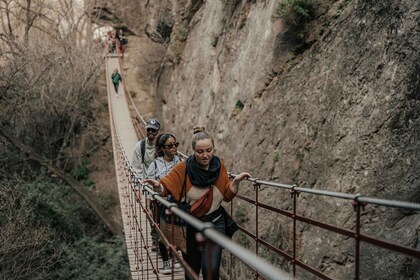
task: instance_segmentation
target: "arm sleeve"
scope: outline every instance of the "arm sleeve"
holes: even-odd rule
[[[155,166],[154,162],[152,162],[147,170],[146,174],[146,178],[151,179],[156,179],[155,176],[156,171],[155,170]]]
[[[133,168],[134,171],[140,179],[144,179],[143,176],[143,165],[140,148],[140,142],[142,141],[140,141],[135,145],[134,149],[131,164]]]
[[[164,189],[163,195],[167,195],[169,193],[178,201],[180,200],[181,196],[182,187],[186,178],[185,174],[186,170],[186,167],[185,162],[181,162],[174,166],[174,167],[165,177],[161,178],[160,182],[163,185]]]
[[[145,178],[156,179],[154,175],[155,175],[155,164],[152,162],[147,170],[146,176],[147,177]],[[146,199],[152,199],[152,197],[150,193],[146,191]],[[151,187],[151,185],[150,184],[146,184],[146,186]]]
[[[237,195],[230,190],[231,182],[227,173],[227,170],[224,164],[222,163],[219,177],[221,181],[220,183],[223,187],[223,200],[226,202],[228,202],[232,200],[232,199]]]

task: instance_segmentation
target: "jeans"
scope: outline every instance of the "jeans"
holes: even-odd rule
[[[219,270],[221,261],[222,251],[222,247],[215,244],[201,244],[196,241],[195,236],[197,230],[191,227],[187,227],[187,248],[186,261],[199,276],[201,269],[203,270],[203,279],[206,280],[215,279],[219,280]],[[218,220],[213,223],[214,229],[223,234],[225,233],[225,221],[222,215]],[[211,260],[211,267],[209,267],[208,261]],[[185,276],[186,279],[190,279],[186,274]]]
[[[160,215],[164,210],[165,212],[165,207],[162,205],[161,205],[155,201],[153,201],[151,205],[153,213],[153,216],[155,220],[155,222],[160,223]],[[161,256],[163,261],[168,261],[169,259],[168,255],[168,251],[164,243],[163,242],[159,240],[158,244],[159,248],[159,252]],[[160,239],[158,234],[156,231],[154,238],[152,235],[152,239],[154,239],[154,241]]]
[[[169,256],[167,248],[163,242],[161,241],[158,233],[154,227],[153,226],[151,232],[152,240],[153,244],[159,243],[158,244],[158,249],[163,261],[167,261],[169,260]],[[160,212],[165,211],[165,207],[164,206],[159,204],[156,200],[152,200],[150,205],[152,212],[154,221],[157,223],[160,223]]]

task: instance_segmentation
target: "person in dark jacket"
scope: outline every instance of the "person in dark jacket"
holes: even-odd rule
[[[122,57],[121,55],[122,60],[124,58],[125,48],[126,44],[127,46],[127,42],[128,42],[124,32],[122,29],[120,29],[118,35],[117,34],[118,38],[121,52]]]
[[[121,75],[119,74],[118,69],[114,69],[114,70],[111,76],[112,82],[113,84],[115,89],[115,93],[117,98],[119,97],[118,92],[119,83],[122,81]]]

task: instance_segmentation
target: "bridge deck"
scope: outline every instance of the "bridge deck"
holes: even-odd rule
[[[156,261],[156,255],[152,254],[152,260],[148,259],[146,252],[141,245],[136,246],[135,241],[139,234],[135,232],[135,226],[130,223],[129,214],[133,211],[129,204],[130,204],[129,198],[131,190],[128,188],[127,179],[124,174],[123,169],[117,158],[114,158],[118,187],[121,210],[127,249],[130,264],[130,268],[132,279],[184,279],[184,274],[182,270],[176,270],[174,275],[169,275],[155,274],[151,264],[151,260],[155,265],[158,261],[158,267],[162,269],[162,260],[159,256]],[[114,88],[111,79],[111,74],[115,68],[122,74],[119,58],[114,56],[106,58],[106,76],[108,96],[108,101],[110,108],[110,118],[112,118],[111,123],[114,155],[117,155],[118,150],[116,136],[113,129],[115,124],[115,129],[120,138],[122,146],[129,160],[131,159],[133,148],[138,140],[130,116],[124,88],[121,83],[119,90],[119,99],[115,95]],[[139,210],[138,204],[135,207],[137,215],[142,215],[137,219],[141,221],[140,229],[145,232],[147,220],[145,214]],[[147,242],[151,244],[150,232],[147,237]],[[136,258],[136,247],[140,252]],[[141,262],[137,262],[137,258],[144,260]]]

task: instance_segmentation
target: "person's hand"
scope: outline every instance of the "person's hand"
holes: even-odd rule
[[[154,188],[156,188],[160,186],[160,182],[154,179],[144,179],[142,182],[142,184],[149,184]]]
[[[235,195],[238,191],[238,187],[241,181],[242,181],[247,178],[251,177],[251,175],[250,174],[246,172],[242,172],[233,179],[230,188],[231,190]]]
[[[246,172],[243,172],[239,174],[232,180],[235,181],[237,183],[239,183],[245,179],[249,178],[250,177],[252,176],[250,174]]]
[[[162,192],[162,186],[159,181],[152,179],[146,179],[141,182],[144,184],[148,184],[152,186],[154,191],[159,193]]]

